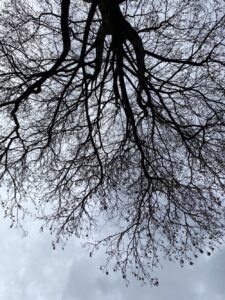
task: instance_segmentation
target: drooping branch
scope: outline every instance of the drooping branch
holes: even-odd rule
[[[10,16],[0,20],[1,29],[0,56],[0,112],[5,121],[0,127],[0,178],[8,183],[12,193],[3,204],[7,214],[15,221],[15,212],[32,200],[40,217],[55,235],[57,241],[71,235],[87,236],[99,220],[106,219],[117,231],[95,243],[96,247],[103,242],[106,246],[109,259],[116,258],[115,269],[121,269],[124,277],[128,267],[139,280],[152,278],[149,270],[157,265],[161,252],[170,259],[191,263],[200,250],[211,251],[224,235],[224,208],[223,197],[225,178],[224,128],[225,124],[224,80],[224,18],[219,17],[224,6],[215,9],[200,1],[143,1],[86,0],[87,4],[80,8],[80,1],[42,1],[40,11],[36,12],[25,1],[20,1],[21,11],[9,10]],[[198,14],[201,4],[204,9]],[[54,2],[54,13],[51,5]]]

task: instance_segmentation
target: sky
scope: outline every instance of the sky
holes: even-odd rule
[[[23,237],[21,231],[14,228],[10,229],[10,222],[0,217],[0,300],[98,300],[102,299],[107,300],[174,300],[178,299],[187,300],[225,300],[225,246],[210,257],[203,256],[192,266],[187,266],[183,268],[173,263],[164,263],[164,267],[156,270],[154,276],[158,276],[159,280],[159,287],[141,286],[139,282],[132,278],[128,287],[122,279],[120,273],[116,274],[112,272],[107,276],[99,270],[100,265],[104,262],[104,254],[99,252],[91,258],[86,250],[81,247],[80,242],[74,237],[69,240],[64,250],[59,247],[54,250],[51,245],[52,237],[48,232],[40,233],[40,224],[30,220],[26,222],[25,228],[29,229],[29,236]]]
[[[110,272],[108,276],[102,273],[99,268],[104,259],[104,255],[100,252],[90,258],[87,251],[81,247],[80,241],[75,238],[69,240],[65,249],[57,248],[54,251],[51,246],[52,236],[46,232],[40,233],[40,224],[30,220],[26,222],[25,227],[30,230],[28,236],[22,237],[21,232],[16,229],[10,229],[10,224],[7,220],[0,218],[0,225],[0,300],[98,300],[102,299],[107,300],[172,300],[176,299],[189,300],[225,300],[225,248],[222,248],[209,258],[209,257],[202,256],[193,266],[187,266],[183,268],[173,263],[165,263],[163,268],[157,269],[154,275],[159,277],[159,287],[141,286],[139,282],[131,278],[128,288],[125,283],[121,278],[121,274],[115,274]]]

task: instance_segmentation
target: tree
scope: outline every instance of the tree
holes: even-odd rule
[[[0,54],[0,108],[2,120],[0,135],[0,181],[9,187],[9,196],[1,201],[7,216],[11,217],[13,224],[32,211],[31,204],[36,208],[35,216],[42,219],[44,224],[55,234],[57,243],[72,235],[89,237],[99,224],[106,223],[107,233],[97,241],[90,240],[91,252],[103,244],[106,248],[108,259],[103,269],[108,273],[108,264],[112,259],[115,270],[121,269],[124,279],[129,268],[136,278],[158,285],[158,281],[151,276],[152,267],[157,266],[161,257],[179,261],[182,266],[186,260],[191,264],[199,252],[207,251],[209,255],[224,237],[225,140],[225,80],[224,76],[225,56],[225,21],[223,1],[213,0],[204,1],[166,0],[88,0],[68,0],[14,1],[6,0],[1,11]]]

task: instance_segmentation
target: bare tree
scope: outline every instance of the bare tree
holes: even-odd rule
[[[35,204],[36,214],[56,237],[56,243],[72,235],[89,237],[99,224],[106,223],[106,235],[95,242],[90,239],[91,253],[103,243],[109,258],[103,269],[108,273],[108,262],[113,261],[115,271],[120,269],[125,279],[129,268],[136,278],[158,285],[158,281],[151,276],[152,268],[157,266],[161,257],[178,261],[183,265],[185,261],[191,264],[199,252],[207,251],[208,256],[222,239],[224,234],[225,142],[224,136],[225,126],[225,13],[223,1],[213,0],[126,0],[70,0],[14,1],[6,0],[1,11],[0,32],[0,112],[1,116],[0,141],[0,180],[9,187],[9,196],[1,201],[7,216],[11,217],[13,224],[19,221],[23,214],[27,214],[31,203]]]

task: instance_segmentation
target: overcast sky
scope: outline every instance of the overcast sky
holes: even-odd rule
[[[9,229],[9,223],[1,218],[0,225],[0,237],[1,241],[0,254],[0,300],[98,300],[102,299],[107,300],[174,300],[178,299],[187,300],[225,300],[225,250],[222,249],[210,258],[206,257],[200,258],[194,266],[189,266],[183,269],[175,264],[166,264],[163,269],[158,270],[154,275],[159,276],[160,283],[159,287],[152,288],[147,286],[141,287],[139,283],[132,279],[129,286],[127,288],[120,274],[110,274],[107,276],[101,273],[99,269],[102,259],[100,253],[92,258],[90,258],[86,250],[82,249],[77,240],[71,238],[64,251],[60,249],[52,250],[51,245],[51,236],[46,233],[39,233],[38,224],[30,221],[28,225],[30,233],[26,238],[22,238],[20,233],[14,229]]]
[[[70,239],[64,251],[59,248],[53,250],[51,246],[52,237],[47,233],[39,233],[39,224],[32,222],[28,222],[29,234],[26,238],[22,238],[21,232],[9,228],[10,224],[7,220],[0,219],[0,300],[116,300],[221,300],[225,300],[225,247],[209,258],[203,256],[192,266],[188,266],[182,269],[179,265],[165,263],[163,269],[158,269],[154,275],[159,277],[159,287],[140,286],[140,283],[132,279],[128,287],[125,286],[125,282],[121,278],[121,274],[111,273],[107,276],[100,271],[99,266],[104,259],[100,252],[91,258],[75,238]]]

